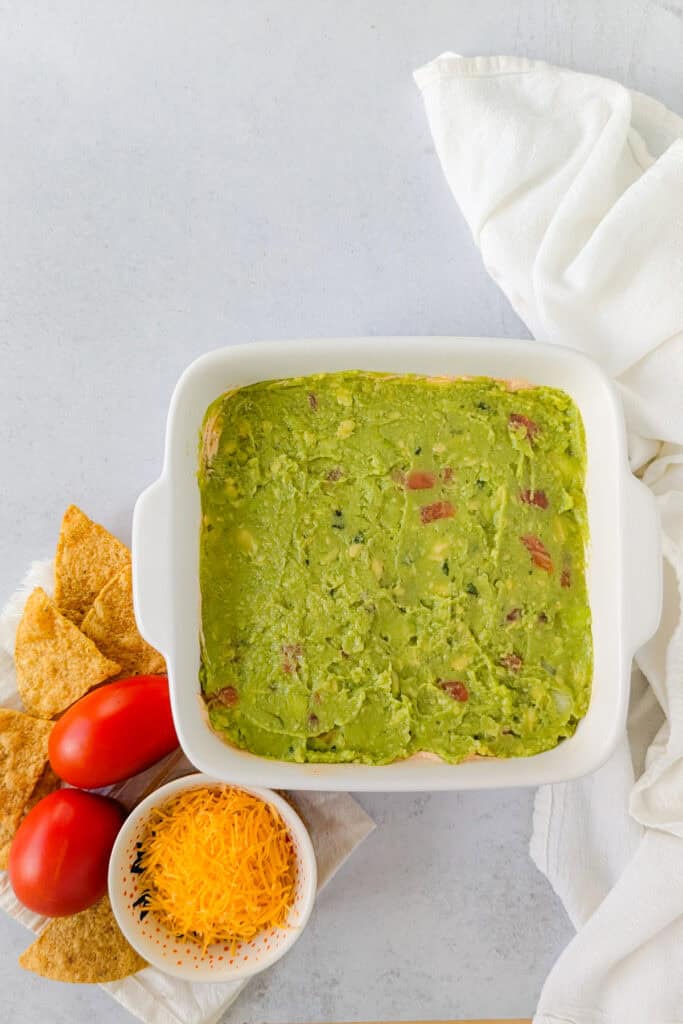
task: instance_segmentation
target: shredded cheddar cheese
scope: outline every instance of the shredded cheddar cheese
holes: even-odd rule
[[[289,831],[274,807],[244,791],[226,786],[222,788],[205,788],[183,791],[152,812],[142,846],[141,866],[149,897],[146,907],[157,914],[176,935],[196,937],[206,948],[214,942],[230,942],[233,948],[241,941],[249,941],[262,930],[275,926],[283,927],[295,893],[296,863]]]

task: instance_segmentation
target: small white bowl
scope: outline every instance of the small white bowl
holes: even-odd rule
[[[297,940],[306,925],[314,904],[317,878],[315,855],[309,834],[299,816],[283,798],[269,789],[240,786],[236,787],[272,805],[282,817],[290,833],[297,862],[297,874],[295,896],[284,927],[276,927],[258,934],[251,942],[238,944],[234,952],[228,943],[214,943],[203,954],[201,944],[191,939],[179,940],[153,912],[145,912],[143,897],[145,887],[141,875],[132,870],[144,833],[149,812],[180,791],[198,788],[222,788],[231,784],[204,774],[193,774],[162,786],[139,804],[129,815],[117,837],[109,863],[108,886],[111,905],[120,929],[133,948],[150,964],[170,975],[193,981],[220,982],[236,980],[256,974],[276,962]]]

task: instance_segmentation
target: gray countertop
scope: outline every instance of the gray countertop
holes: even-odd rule
[[[210,348],[247,339],[385,334],[526,335],[525,329],[489,277],[442,179],[411,70],[443,51],[524,54],[618,78],[682,111],[683,0],[419,0],[292,0],[284,2],[213,0],[32,0],[0,0],[2,165],[0,330],[0,592],[9,594],[31,559],[51,553],[64,505],[73,500],[128,540],[134,498],[159,472],[166,407],[173,384],[186,363]],[[533,793],[513,792],[362,797],[379,827],[323,893],[305,936],[284,961],[252,983],[224,1019],[231,1022],[530,1015],[546,972],[572,933],[563,909],[528,857]],[[0,1013],[13,1023],[97,1021],[108,1024],[131,1019],[98,988],[60,986],[21,972],[15,959],[29,938],[20,926],[4,918],[0,922]]]

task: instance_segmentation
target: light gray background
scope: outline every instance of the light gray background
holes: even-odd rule
[[[522,54],[610,76],[658,97],[683,114],[683,0],[335,0],[0,0],[0,481],[0,592],[8,595],[31,559],[52,552],[63,507],[73,500],[128,540],[133,501],[159,471],[166,406],[181,368],[206,349],[244,339],[379,334],[523,335],[525,331],[484,269],[442,178],[410,71],[443,51]],[[251,984],[224,1020],[234,1022],[529,1015],[549,968],[572,931],[554,894],[527,857],[533,794],[516,792],[458,795],[362,797],[379,828],[322,895],[307,932],[285,961]],[[3,918],[0,922],[0,1016],[14,1024],[126,1021],[130,1017],[97,988],[59,986],[22,973],[15,960],[29,939],[21,927]]]

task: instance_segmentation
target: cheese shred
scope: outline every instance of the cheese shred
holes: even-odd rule
[[[213,943],[227,942],[234,951],[239,942],[248,942],[263,930],[284,925],[295,894],[296,862],[290,834],[284,822],[273,806],[241,790],[227,786],[223,788],[205,788],[183,791],[152,812],[142,846],[141,865],[144,883],[148,890],[147,909],[153,912],[178,936],[191,937],[202,943],[204,951]]]

